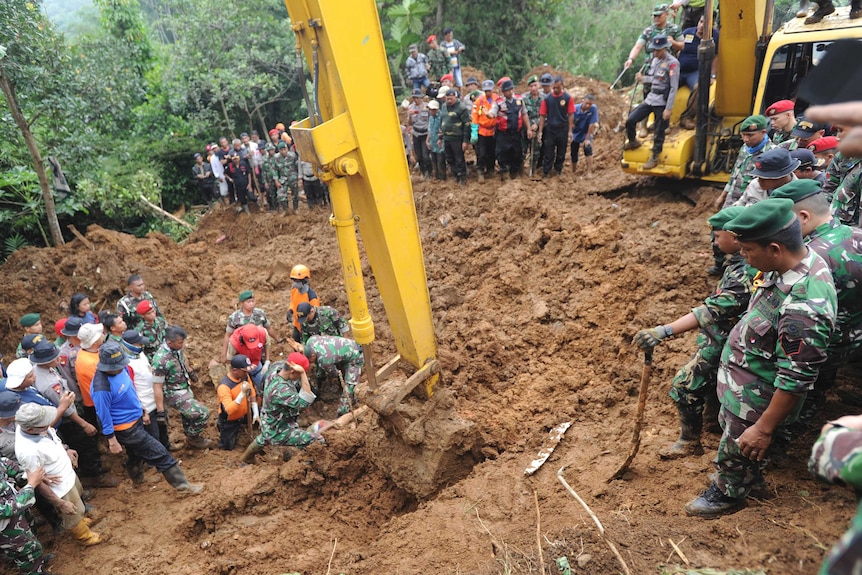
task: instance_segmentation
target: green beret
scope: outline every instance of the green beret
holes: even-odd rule
[[[740,215],[725,224],[724,229],[733,233],[740,242],[768,239],[788,227],[797,218],[792,210],[793,200],[778,198],[769,198],[750,206],[746,207]]]
[[[251,290],[245,290],[241,292],[240,291],[238,298],[240,302],[243,302],[254,297],[253,291]]]
[[[283,141],[282,141],[278,143],[277,148],[279,150],[287,147],[287,143]]]
[[[40,314],[36,313],[29,313],[24,315],[20,318],[19,323],[22,327],[31,327],[40,321]]]
[[[539,80],[538,76],[534,74],[528,78],[527,83],[529,85],[535,82],[539,82]]]
[[[740,126],[740,132],[753,132],[767,129],[768,119],[762,115],[754,115],[745,119]]]
[[[745,207],[741,206],[731,206],[721,210],[712,216],[707,221],[711,227],[716,230],[723,230],[725,224],[736,217],[741,214]]]
[[[819,194],[822,190],[821,184],[817,180],[811,179],[798,179],[782,186],[773,191],[770,198],[781,198],[790,199],[797,203],[809,197]]]

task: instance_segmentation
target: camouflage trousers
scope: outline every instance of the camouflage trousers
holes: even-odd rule
[[[715,482],[717,486],[726,496],[739,499],[746,497],[754,485],[761,481],[761,468],[759,463],[748,458],[743,455],[736,441],[753,423],[742,419],[722,407],[719,413],[719,422],[723,431],[719,445],[714,465],[718,471]]]
[[[346,415],[358,403],[354,393],[355,387],[359,382],[362,368],[364,365],[364,357],[360,356],[353,361],[336,364],[336,366],[343,379],[342,383],[342,393],[337,412],[337,416]]]
[[[698,349],[689,360],[679,370],[672,381],[669,394],[675,403],[692,408],[693,412],[702,413],[705,401],[708,394],[716,395],[717,375],[722,349],[726,339],[719,340],[712,334],[701,330],[696,340]]]
[[[43,558],[42,546],[31,529],[28,519],[29,511],[26,511],[10,518],[8,526],[0,534],[0,549],[16,566],[22,574],[34,574],[42,572]]]
[[[276,190],[276,198],[278,205],[285,208],[290,208],[290,203],[289,201],[292,197],[293,203],[293,209],[298,209],[299,201],[299,188],[297,180],[288,180],[282,183],[284,184]]]
[[[255,439],[255,443],[262,447],[267,445],[284,446],[290,446],[303,448],[315,442],[324,442],[322,435],[309,431],[305,431],[295,425],[290,425],[281,429],[271,430],[266,434],[270,437],[265,438],[263,434],[259,434]]]
[[[188,436],[198,436],[202,434],[208,421],[209,415],[209,409],[204,405],[196,400],[191,391],[187,389],[178,390],[166,389],[164,391],[164,398],[167,404],[180,413],[184,432]]]

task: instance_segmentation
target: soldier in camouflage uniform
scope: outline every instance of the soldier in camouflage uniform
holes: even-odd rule
[[[539,146],[537,141],[541,102],[543,98],[540,92],[539,80],[537,76],[533,74],[528,80],[529,93],[523,97],[523,102],[528,114],[530,126],[533,136],[532,138],[526,140],[526,133],[523,134],[524,140],[522,147],[524,158],[529,154],[531,158],[531,173],[536,173],[536,169],[539,158]]]
[[[428,60],[429,68],[428,78],[433,82],[440,82],[443,76],[451,72],[450,61],[448,53],[441,49],[438,43],[436,35],[431,34],[427,39],[428,49],[426,56]]]
[[[155,300],[151,293],[145,289],[145,285],[143,280],[139,274],[133,274],[127,279],[128,293],[119,300],[117,304],[117,313],[122,316],[128,327],[139,324],[142,316],[136,310],[138,305],[143,301],[149,301],[158,316],[164,317]]]
[[[711,217],[708,221],[723,252],[728,254],[728,261],[721,279],[712,293],[702,304],[670,324],[638,332],[633,341],[643,349],[650,350],[668,336],[680,334],[699,327],[700,331],[696,340],[697,350],[688,362],[682,366],[672,381],[670,396],[677,405],[681,429],[679,439],[672,445],[660,451],[660,456],[666,460],[704,453],[700,438],[704,420],[704,407],[711,403],[717,408],[716,381],[721,353],[730,331],[747,308],[753,287],[753,279],[757,271],[749,266],[739,251],[740,247],[731,233],[722,230],[725,224],[743,212],[744,208],[735,206],[724,209]],[[717,410],[707,410],[707,425],[716,423]]]
[[[833,200],[835,193],[851,170],[859,164],[862,158],[858,157],[846,158],[840,150],[833,157],[826,170],[826,182],[823,190],[831,202]]]
[[[43,573],[43,565],[44,559],[41,545],[30,526],[32,519],[29,508],[35,504],[35,488],[40,485],[44,474],[44,467],[25,474],[16,461],[2,457],[0,461],[0,551],[14,563],[21,573],[25,575]]]
[[[844,177],[833,198],[831,208],[833,215],[842,223],[852,226],[858,226],[862,225],[862,209],[860,209],[860,194],[862,194],[862,163],[857,163]]]
[[[227,353],[230,337],[236,330],[244,325],[251,324],[266,328],[270,328],[270,323],[263,309],[255,307],[255,300],[253,290],[245,290],[240,292],[238,298],[241,308],[233,312],[228,317],[222,355],[222,362],[228,361]]]
[[[721,406],[719,418],[723,431],[715,462],[718,471],[712,484],[703,494],[685,505],[686,514],[694,516],[714,517],[735,511],[742,507],[751,488],[762,479],[760,465],[779,425],[796,420],[806,393],[811,389],[826,358],[826,349],[834,328],[836,313],[836,294],[829,268],[825,261],[803,244],[800,221],[792,211],[793,200],[770,198],[744,209],[741,214],[726,224],[723,229],[735,233],[748,264],[760,270],[746,313],[731,331],[721,357],[717,381],[717,391]]]
[[[362,368],[364,364],[364,358],[361,347],[354,341],[346,338],[334,336],[311,336],[304,345],[289,339],[289,344],[295,351],[303,353],[309,360],[325,370],[336,369],[342,382],[342,394],[337,414],[339,416],[349,413],[356,402],[354,391],[355,386],[359,383]]]
[[[303,448],[317,441],[323,443],[324,439],[320,434],[298,428],[297,419],[301,412],[313,403],[316,398],[310,387],[307,372],[310,365],[309,361],[302,353],[294,352],[289,355],[286,362],[276,363],[267,376],[264,387],[261,427],[261,432],[248,447],[242,457],[243,463],[253,463],[255,454],[259,453],[266,445],[287,446]]]
[[[299,161],[297,153],[290,149],[286,142],[280,142],[278,145],[278,153],[274,158],[275,172],[276,198],[278,210],[289,209],[289,192],[292,197],[294,213],[298,210],[299,196],[298,177],[299,179]]]
[[[850,528],[833,547],[824,561],[819,571],[819,575],[848,575],[862,573],[862,502],[858,502],[862,487],[862,415],[842,417],[825,425],[820,436],[813,447],[809,463],[811,473],[830,483],[849,485],[855,489],[857,497],[857,511]]]
[[[826,351],[827,361],[821,368],[813,389],[806,398],[797,422],[784,427],[775,442],[780,450],[806,430],[826,400],[826,393],[832,386],[838,369],[844,364],[859,359],[862,354],[862,296],[859,292],[862,287],[862,230],[841,224],[830,215],[829,203],[818,182],[814,180],[798,180],[776,190],[771,197],[792,199],[794,203],[793,209],[802,222],[802,232],[808,247],[824,259],[831,270],[837,298],[837,309],[835,329]]]
[[[276,176],[275,158],[276,148],[272,143],[267,143],[265,149],[265,154],[261,162],[261,178],[269,207],[271,211],[276,209],[277,203],[275,194],[276,190],[275,180]]]
[[[350,330],[350,326],[336,309],[329,306],[314,306],[307,302],[298,304],[296,314],[301,327],[301,336],[300,343],[306,344],[311,336],[342,336]]]
[[[187,334],[183,329],[177,326],[169,326],[166,332],[164,343],[158,348],[151,361],[153,372],[153,383],[162,383],[165,402],[180,413],[188,444],[194,448],[203,449],[209,447],[211,441],[201,436],[208,422],[209,412],[207,407],[195,399],[189,383],[197,380],[197,376],[188,367],[183,350]]]
[[[145,340],[142,347],[147,357],[152,358],[163,342],[167,328],[167,322],[163,316],[157,315],[157,311],[152,306],[152,302],[145,300],[139,303],[136,308],[137,315],[142,318],[134,328]]]
[[[29,335],[41,335],[43,332],[43,327],[41,321],[40,314],[36,313],[27,313],[19,319],[19,324],[23,329],[25,338]],[[28,354],[24,349],[20,342],[16,349],[16,358],[23,358],[28,356]]]

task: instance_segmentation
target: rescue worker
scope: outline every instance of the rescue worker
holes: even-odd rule
[[[803,116],[798,118],[795,126],[791,132],[791,136],[796,139],[797,146],[803,148],[807,148],[811,143],[824,136],[828,127],[827,125],[809,120]]]
[[[555,76],[553,80],[552,90],[543,100],[540,106],[539,136],[544,152],[542,166],[544,178],[550,177],[553,168],[554,175],[561,175],[568,146],[572,140],[574,105],[574,99],[563,89],[563,80],[561,76]]]
[[[427,56],[419,52],[417,44],[410,44],[408,49],[409,55],[405,64],[405,70],[407,78],[412,82],[413,91],[419,91],[421,96],[426,89],[430,86],[430,81],[427,76],[430,67]]]
[[[592,176],[593,154],[593,137],[598,127],[599,117],[598,109],[595,103],[596,97],[592,94],[586,94],[583,98],[581,103],[577,104],[573,115],[573,127],[571,149],[572,172],[576,173],[579,160],[579,151],[582,146],[586,163],[586,174],[588,178]]]
[[[755,168],[750,173],[754,177],[747,187],[742,195],[734,204],[740,206],[749,206],[770,196],[773,191],[797,179],[794,171],[800,166],[800,161],[793,159],[785,147],[778,147],[763,153],[755,164]]]
[[[248,446],[242,457],[242,462],[248,464],[254,463],[254,458],[266,445],[287,446],[302,448],[315,442],[326,443],[319,433],[301,430],[296,421],[301,412],[315,401],[316,395],[312,392],[307,374],[310,364],[307,357],[298,351],[288,355],[287,362],[277,364],[277,369],[268,375],[264,389],[261,425],[261,432]],[[285,452],[285,457],[289,457],[289,452]]]
[[[748,264],[763,272],[754,279],[759,286],[750,299],[748,309],[731,331],[721,357],[717,382],[718,396],[721,403],[719,418],[723,431],[715,462],[718,471],[713,482],[705,492],[685,506],[686,513],[693,516],[714,517],[733,512],[744,506],[746,497],[754,485],[761,481],[761,464],[780,424],[795,421],[806,393],[810,390],[826,357],[826,349],[834,328],[836,313],[836,292],[828,266],[824,260],[803,243],[800,219],[792,212],[793,200],[771,198],[744,209],[741,214],[724,225],[724,229],[735,234]]]
[[[128,326],[133,326],[138,324],[142,317],[136,311],[137,307],[142,301],[147,300],[152,304],[152,308],[156,310],[156,316],[164,317],[153,296],[146,288],[144,281],[140,274],[131,274],[127,280],[127,294],[120,299],[117,304],[117,312],[124,320]]]
[[[19,325],[23,328],[24,336],[25,337],[29,335],[38,335],[43,333],[43,327],[40,314],[36,313],[28,313],[19,318]],[[23,349],[20,342],[16,350],[16,357],[19,358],[27,357],[27,353]]]
[[[668,8],[676,15],[679,8],[683,8],[683,16],[681,26],[683,30],[696,26],[699,20],[704,17],[705,4],[705,0],[675,0]]]
[[[316,293],[309,285],[310,277],[310,270],[305,264],[296,264],[292,269],[290,275],[292,282],[290,308],[287,314],[287,322],[293,325],[292,339],[299,341],[301,332],[301,325],[296,315],[297,309],[300,303],[306,302],[314,306],[320,306],[320,300]]]
[[[32,518],[29,511],[35,503],[35,490],[41,486],[45,473],[44,467],[35,468],[25,474],[23,470],[16,461],[3,457],[0,460],[0,507],[3,511],[0,521],[0,550],[17,568],[22,575],[51,574],[44,570],[45,558],[42,546],[30,524]]]
[[[469,145],[471,134],[471,123],[470,110],[458,100],[458,92],[450,88],[446,93],[445,99],[446,103],[441,109],[441,115],[443,116],[438,144],[444,148],[446,160],[458,182],[463,187],[466,183],[466,165],[464,155]]]
[[[238,296],[238,300],[240,307],[229,315],[223,345],[222,358],[222,362],[227,362],[229,358],[227,355],[229,340],[234,331],[246,324],[253,324],[268,329],[271,325],[263,309],[255,307],[256,302],[253,290],[242,290]]]
[[[679,62],[667,51],[671,44],[667,36],[658,35],[652,39],[651,44],[653,56],[644,82],[650,84],[651,88],[644,101],[631,112],[625,124],[628,141],[625,145],[626,150],[637,149],[643,145],[636,137],[636,124],[653,113],[655,119],[653,148],[651,157],[641,168],[645,170],[654,169],[659,163],[659,155],[662,151],[666,130],[672,113],[679,81]]]
[[[307,302],[303,302],[298,305],[296,314],[301,327],[301,338],[300,343],[306,343],[309,338],[316,335],[339,336],[343,336],[350,331],[350,326],[335,308],[328,306],[314,306]]]
[[[144,300],[137,304],[136,312],[142,318],[134,328],[145,340],[143,347],[145,353],[152,358],[164,340],[167,328],[167,322],[163,316],[159,316],[149,300]]]
[[[246,355],[251,361],[253,368],[249,370],[252,380],[261,392],[262,390],[263,377],[270,365],[269,359],[271,340],[265,328],[252,324],[247,324],[240,327],[231,334],[226,357],[231,360],[235,355]]]
[[[440,102],[436,99],[432,99],[427,105],[429,112],[429,131],[427,140],[427,144],[429,148],[433,172],[434,180],[446,180],[446,168],[445,151],[440,140],[440,131],[442,120],[442,116],[440,113]]]
[[[438,43],[436,34],[430,34],[426,40],[428,47],[427,55],[429,77],[432,82],[436,83],[440,82],[441,78],[449,72],[449,58],[445,51],[441,49]]]
[[[493,92],[494,82],[486,79],[482,84],[483,93],[473,103],[471,117],[471,132],[470,141],[475,147],[477,160],[476,169],[479,183],[484,183],[486,175],[490,176],[494,173],[495,163],[496,135],[497,121],[490,113],[494,105],[495,99]]]
[[[276,149],[274,145],[268,142],[264,148],[264,155],[261,161],[260,170],[262,183],[270,212],[278,210],[278,202],[276,196],[276,186],[275,181],[277,173],[275,162]]]
[[[699,328],[696,353],[678,371],[671,383],[670,396],[676,404],[680,423],[680,434],[676,442],[658,452],[664,460],[702,454],[701,433],[705,422],[708,429],[717,425],[716,379],[722,350],[732,328],[747,309],[757,271],[748,265],[740,252],[740,246],[730,232],[722,230],[725,224],[743,212],[743,207],[736,206],[723,209],[709,218],[708,223],[713,231],[715,240],[728,260],[721,278],[712,293],[697,307],[669,324],[639,331],[633,341],[645,350],[651,349],[669,337]]]
[[[862,225],[862,209],[860,209],[860,196],[862,196],[862,162],[857,162],[849,171],[842,181],[832,200],[831,206],[831,210],[833,214],[841,223],[853,226],[858,226]]]
[[[668,21],[669,4],[657,4],[652,10],[653,23],[645,28],[630,51],[627,59],[624,63],[624,69],[629,69],[642,50],[645,48],[648,60],[645,64],[644,68],[649,65],[649,61],[655,48],[654,41],[655,37],[663,36],[667,39],[668,45],[678,52],[683,49],[683,42],[679,39],[681,35],[681,29],[677,24]],[[643,89],[647,90],[646,81]]]
[[[188,445],[196,449],[207,449],[212,443],[202,435],[209,419],[209,409],[195,398],[191,388],[191,383],[197,381],[197,376],[188,366],[184,352],[187,333],[180,326],[169,326],[165,335],[165,340],[155,353],[151,361],[154,384],[162,384],[165,402],[180,413],[184,432],[186,436]]]
[[[510,79],[505,79],[501,85],[502,96],[496,98],[488,115],[496,120],[496,156],[499,167],[501,180],[505,180],[506,172],[512,180],[523,171],[523,159],[521,147],[522,132],[526,129],[528,140],[532,137],[528,112],[520,95],[514,93],[514,82]]]
[[[277,210],[281,212],[290,210],[290,201],[292,197],[292,213],[298,213],[299,197],[299,160],[297,155],[286,142],[280,141],[277,145],[277,154],[273,160],[275,191]]]
[[[289,346],[296,351],[304,354],[311,363],[315,363],[322,369],[326,371],[337,370],[342,387],[342,395],[337,412],[338,416],[344,415],[350,412],[356,402],[354,391],[355,387],[359,382],[362,368],[364,364],[364,358],[361,347],[354,341],[346,338],[333,336],[313,336],[304,344],[288,339]]]
[[[246,355],[238,354],[231,358],[228,372],[217,385],[217,394],[219,401],[219,414],[217,424],[219,432],[219,448],[223,450],[233,450],[236,445],[239,430],[248,423],[248,418],[251,413],[253,423],[259,423],[260,419],[258,410],[257,395],[249,374],[252,367],[252,362]]]
[[[431,164],[430,149],[428,145],[428,138],[430,114],[421,90],[414,89],[412,93],[412,101],[407,109],[408,127],[412,136],[414,153],[420,168],[421,175],[423,179],[428,179],[431,174]]]
[[[539,158],[538,137],[538,131],[541,103],[543,98],[540,94],[540,87],[538,75],[532,75],[528,80],[529,93],[523,97],[524,105],[527,111],[529,119],[529,125],[533,135],[532,138],[525,140],[523,150],[524,160],[528,154],[530,157],[530,175],[536,173]]]
[[[780,100],[767,107],[764,114],[769,120],[771,128],[769,135],[772,142],[791,151],[797,148],[797,140],[791,135],[797,123],[795,113],[795,105],[793,101],[789,100]]]
[[[798,179],[811,179],[815,180],[823,186],[826,182],[826,173],[818,168],[822,165],[822,161],[817,158],[812,151],[807,149],[796,149],[790,153],[792,157],[800,162],[794,173]]]
[[[251,181],[251,169],[247,161],[238,153],[234,153],[231,157],[231,161],[227,166],[225,170],[225,177],[233,184],[237,199],[240,205],[236,208],[238,213],[243,211],[248,214],[250,213],[248,207],[249,197],[253,195]]]

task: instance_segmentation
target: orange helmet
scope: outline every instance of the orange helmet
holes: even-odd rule
[[[297,264],[292,268],[290,276],[291,279],[295,280],[310,279],[310,271],[308,267],[302,264]]]

